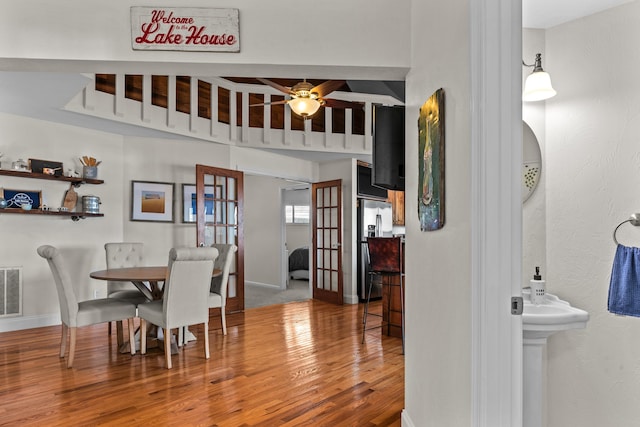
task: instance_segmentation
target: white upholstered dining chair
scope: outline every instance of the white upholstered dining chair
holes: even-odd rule
[[[147,322],[163,328],[165,357],[167,370],[172,367],[171,358],[171,330],[174,329],[202,323],[204,327],[204,338],[205,358],[209,359],[209,348],[208,325],[209,318],[208,295],[215,261],[218,256],[218,250],[211,247],[199,247],[195,248],[174,248],[169,251],[169,270],[167,280],[164,285],[163,299],[139,305],[138,310],[138,315],[141,320],[141,353],[146,354],[146,342]]]
[[[49,245],[44,245],[37,248],[37,253],[48,261],[55,283],[59,300],[62,325],[62,334],[60,348],[60,358],[65,357],[66,345],[68,335],[70,341],[67,367],[71,368],[73,364],[76,345],[76,329],[80,327],[106,322],[128,320],[129,340],[134,343],[133,319],[136,315],[136,305],[126,301],[107,298],[83,301],[79,302],[76,296],[73,284],[71,281],[66,262],[58,249]],[[131,345],[131,355],[135,354],[135,346]]]
[[[116,268],[120,268],[137,267],[143,265],[143,243],[133,242],[113,242],[104,244],[106,259],[106,263],[107,269]],[[107,298],[114,298],[130,302],[136,305],[144,303],[148,300],[132,283],[126,282],[109,281],[107,284]],[[117,336],[117,341],[120,346],[123,342],[123,327],[121,321],[116,322]],[[109,323],[109,334],[111,334],[111,323]]]
[[[220,308],[221,312],[221,318],[223,335],[227,334],[225,309],[228,289],[228,281],[232,263],[234,259],[233,255],[238,249],[236,245],[232,244],[214,244],[210,246],[217,249],[220,252],[216,260],[214,268],[219,269],[223,272],[220,276],[212,278],[211,283],[209,297],[209,308]]]

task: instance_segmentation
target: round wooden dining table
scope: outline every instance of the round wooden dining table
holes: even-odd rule
[[[159,284],[164,282],[167,278],[168,270],[168,266],[143,266],[141,267],[117,268],[95,271],[90,273],[90,277],[94,279],[107,281],[128,282],[132,282],[149,301],[162,299],[163,289]],[[162,330],[158,328],[149,328],[148,333],[148,348],[157,347],[156,340],[159,336],[155,335]],[[130,343],[126,342],[120,346],[120,353],[128,353]],[[214,269],[211,277],[217,277],[223,274],[221,269]],[[172,354],[178,353],[177,347],[174,342],[172,345]],[[136,336],[136,346],[139,350],[139,334],[137,331]],[[195,340],[195,336],[189,333],[189,337],[186,338],[186,341]]]
[[[162,288],[158,285],[165,281],[167,276],[168,270],[168,266],[142,266],[141,267],[113,268],[91,272],[90,277],[98,280],[113,281],[130,282],[134,284],[149,300],[156,300],[162,298]],[[220,269],[214,269],[211,277],[218,277],[223,273]]]

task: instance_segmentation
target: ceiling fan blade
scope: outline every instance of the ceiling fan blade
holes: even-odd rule
[[[320,98],[321,98],[336,90],[345,84],[345,80],[330,80],[325,82],[324,82],[319,85],[314,87],[310,92],[316,92]]]
[[[262,78],[257,78],[257,80],[278,90],[284,93],[289,95],[293,95],[295,94],[291,89],[291,88],[286,87],[272,81]]]
[[[278,101],[270,102],[255,104],[250,104],[249,107],[259,106],[272,105],[276,105],[285,104],[290,101],[288,100],[281,100],[283,101]]]
[[[347,108],[352,109],[360,109],[365,104],[361,102],[344,101],[342,100],[323,98],[325,108],[326,107],[343,109]]]

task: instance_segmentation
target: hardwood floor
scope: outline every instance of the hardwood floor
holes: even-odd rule
[[[365,344],[361,344],[362,310],[358,305],[337,306],[312,300],[257,308],[227,316],[228,336],[222,336],[219,318],[212,318],[210,324],[211,359],[204,360],[202,326],[191,328],[199,340],[190,343],[173,357],[173,369],[166,370],[162,350],[150,350],[146,356],[117,353],[115,335],[107,336],[107,325],[80,328],[74,366],[67,370],[64,359],[58,358],[60,326],[0,333],[0,425],[44,425],[48,426],[107,425],[308,426],[400,426],[400,412],[404,406],[404,362],[399,338],[381,336],[379,330],[367,331]]]

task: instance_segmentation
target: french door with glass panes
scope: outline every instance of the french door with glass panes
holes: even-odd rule
[[[343,304],[342,248],[342,207],[341,180],[335,180],[312,184],[312,218],[313,274],[309,276],[313,282],[313,298],[336,304]]]
[[[228,312],[244,310],[244,257],[243,234],[243,176],[242,172],[201,165],[196,165],[197,246],[208,246],[215,243],[222,244],[231,243],[236,245],[238,249],[234,256],[228,282],[228,292],[226,308]]]

